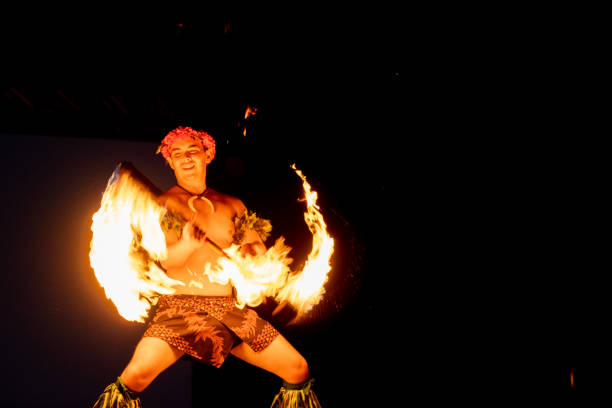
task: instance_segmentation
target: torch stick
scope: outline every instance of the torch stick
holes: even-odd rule
[[[115,183],[122,177],[127,177],[134,183],[140,187],[144,194],[150,194],[155,197],[158,197],[162,192],[150,180],[134,167],[133,163],[127,162],[121,162],[116,168],[111,178],[111,183]],[[206,236],[205,242],[215,253],[228,259],[232,258],[217,244]]]
[[[231,257],[217,244],[213,241],[206,237],[205,239],[205,243],[209,245],[209,247],[215,251],[218,255],[223,256],[228,259],[231,259]]]
[[[288,303],[287,299],[286,301],[285,299],[284,301],[277,305],[275,309],[271,312],[272,316],[273,316],[279,313]]]

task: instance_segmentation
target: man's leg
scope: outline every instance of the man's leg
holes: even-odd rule
[[[235,347],[231,352],[235,356],[251,364],[277,375],[287,382],[294,383],[300,383],[308,379],[309,376],[308,365],[306,361],[299,353],[280,333],[265,349],[259,352],[254,351],[244,342]]]
[[[122,373],[120,377],[126,386],[130,389],[137,392],[141,392],[163,371],[178,360],[184,353],[173,347],[161,339],[153,337],[143,337],[138,344],[131,360]]]
[[[266,348],[258,352],[253,351],[246,343],[242,343],[233,349],[231,353],[235,356],[251,364],[264,369],[275,374],[284,380],[282,388],[273,400],[272,407],[277,408],[292,408],[303,407],[320,408],[321,406],[315,394],[311,389],[313,380],[309,378],[308,363],[299,353],[280,333]]]
[[[181,357],[183,353],[172,347],[162,340],[157,338],[149,337],[144,337],[138,344],[132,358],[118,379],[107,387],[94,404],[93,408],[141,408],[139,393],[145,389],[153,380],[158,375]]]

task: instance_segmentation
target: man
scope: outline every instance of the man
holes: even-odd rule
[[[238,309],[235,305],[231,283],[224,285],[200,278],[197,285],[193,285],[194,271],[203,271],[207,263],[215,264],[220,255],[205,240],[211,240],[222,248],[227,248],[235,241],[234,220],[248,212],[242,201],[209,188],[206,183],[207,167],[215,157],[215,141],[207,133],[187,127],[180,127],[167,134],[159,149],[176,176],[177,184],[161,195],[160,200],[170,209],[188,219],[180,234],[170,228],[166,232],[168,256],[162,263],[169,277],[184,282],[185,286],[177,286],[174,295],[160,297],[157,310],[127,365],[116,382],[108,386],[93,407],[141,407],[138,395],[162,372],[186,353],[205,363],[220,367],[229,353],[249,363],[278,375],[285,383],[273,402],[273,406],[319,406],[311,387],[307,362],[281,334],[250,308]],[[249,228],[243,234],[239,253],[255,255],[265,252],[266,248],[258,232]]]

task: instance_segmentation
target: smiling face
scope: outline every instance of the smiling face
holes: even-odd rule
[[[206,167],[212,160],[211,150],[205,150],[201,141],[190,137],[177,140],[170,148],[170,155],[167,160],[171,168],[174,170],[178,183],[193,184],[199,181],[205,182],[206,171]]]

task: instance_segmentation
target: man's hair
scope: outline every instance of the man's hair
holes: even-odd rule
[[[170,158],[171,148],[174,143],[185,138],[191,138],[195,140],[200,140],[205,150],[210,150],[212,153],[211,161],[213,159],[216,153],[216,145],[212,136],[205,132],[192,129],[191,127],[185,127],[179,126],[179,127],[169,132],[164,138],[158,148],[156,153],[161,153],[163,157],[167,160]]]

